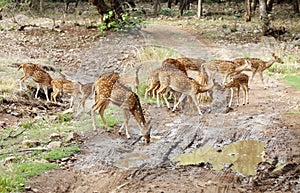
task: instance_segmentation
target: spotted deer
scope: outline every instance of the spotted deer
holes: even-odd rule
[[[201,67],[203,62],[204,64],[206,61],[202,59],[198,59],[192,58],[184,57],[182,58],[176,58],[176,60],[183,64],[187,70],[198,71]]]
[[[282,65],[283,61],[273,53],[272,55],[272,59],[271,59],[268,61],[264,61],[260,59],[256,58],[237,58],[232,61],[240,65],[244,65],[246,61],[250,61],[249,62],[251,65],[251,67],[245,70],[252,71],[252,75],[249,85],[251,84],[256,73],[258,73],[260,77],[262,83],[265,89],[266,89],[265,82],[264,84],[263,71],[265,70],[272,66],[275,62],[281,63]]]
[[[216,71],[222,74],[224,74],[224,76],[222,84],[224,85],[228,77],[242,72],[242,71],[251,67],[251,63],[247,60],[244,61],[246,62],[242,65],[239,65],[234,62],[230,61],[222,60],[213,60],[215,61],[211,61],[201,64],[203,65],[208,69],[211,71]]]
[[[98,110],[103,123],[105,128],[108,130],[108,126],[106,121],[104,117],[104,112],[109,103],[111,102],[122,109],[123,115],[125,120],[120,129],[119,130],[120,135],[122,131],[125,128],[126,135],[129,140],[130,136],[128,129],[128,122],[130,117],[130,113],[133,115],[139,126],[142,135],[145,139],[148,144],[150,141],[150,133],[151,129],[150,122],[146,122],[144,115],[143,110],[140,103],[139,98],[136,94],[127,87],[122,84],[118,81],[119,77],[118,73],[110,73],[106,78],[100,77],[95,83],[95,103],[92,108],[91,115],[92,113],[93,127],[96,131],[95,111]]]
[[[79,110],[77,114],[78,115],[83,111],[85,110],[85,104],[87,99],[92,95],[93,91],[93,87],[94,83],[85,83],[87,84],[80,85],[80,92],[82,95],[80,101],[79,101],[77,109]]]
[[[240,92],[240,88],[242,88],[244,93],[243,101],[243,105],[245,105],[245,103],[249,104],[249,93],[248,95],[249,89],[248,85],[249,77],[249,76],[243,73],[241,73],[232,77],[231,80],[224,85],[226,87],[224,88],[229,88],[231,91],[231,95],[230,100],[228,106],[229,107],[231,107],[233,98],[234,88],[238,89],[237,90],[237,106],[239,106],[239,100]]]
[[[38,93],[40,89],[40,87],[42,87],[46,96],[47,101],[49,101],[48,92],[48,87],[51,87],[51,83],[52,79],[50,75],[45,71],[41,69],[38,65],[30,63],[24,63],[20,65],[18,69],[19,71],[22,67],[24,73],[22,77],[20,79],[20,89],[23,90],[23,83],[27,78],[31,77],[37,85],[37,89],[35,94],[35,98],[38,98]]]
[[[57,103],[56,98],[59,93],[66,93],[70,95],[71,95],[70,103],[70,107],[71,109],[74,105],[74,99],[77,100],[78,98],[78,96],[81,92],[81,88],[80,90],[81,84],[77,82],[73,82],[69,80],[65,79],[55,79],[51,81],[51,85],[53,89],[53,91],[51,94],[51,100]]]
[[[160,85],[159,79],[158,76],[161,71],[170,70],[177,71],[181,71],[186,77],[187,73],[185,66],[182,63],[175,59],[170,58],[166,58],[162,63],[162,67],[158,68],[153,71],[148,75],[148,79],[151,81],[150,86],[146,89],[144,97],[146,98],[148,96],[149,92],[152,92],[152,97],[154,97],[156,96],[156,92]]]
[[[159,106],[159,94],[165,90],[169,90],[171,89],[177,92],[181,93],[181,95],[178,101],[174,106],[172,110],[172,111],[176,111],[175,110],[179,104],[183,101],[186,96],[190,96],[192,99],[198,111],[199,115],[202,115],[200,108],[199,103],[197,99],[197,95],[202,92],[206,92],[214,86],[214,84],[205,86],[201,85],[196,81],[193,79],[186,76],[183,76],[182,73],[171,71],[163,71],[159,73],[159,76],[160,86],[157,92],[157,102]],[[170,106],[166,97],[166,92],[164,92],[163,97],[166,103],[168,108],[170,108]]]

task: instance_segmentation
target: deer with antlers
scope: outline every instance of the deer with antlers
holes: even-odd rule
[[[249,76],[243,73],[241,73],[232,77],[231,80],[224,85],[226,87],[224,88],[229,88],[231,91],[231,95],[230,100],[228,106],[229,107],[231,107],[232,102],[233,98],[234,88],[238,89],[237,90],[237,106],[239,106],[239,99],[240,93],[240,89],[241,87],[244,93],[243,101],[243,105],[245,105],[245,103],[249,104],[249,93],[248,95],[249,89],[248,85],[249,77]]]
[[[38,65],[31,63],[23,63],[22,65],[21,63],[18,69],[19,71],[22,67],[24,73],[22,77],[20,79],[20,89],[23,90],[23,83],[27,78],[31,77],[37,85],[37,89],[35,94],[35,98],[38,98],[38,93],[40,89],[40,87],[42,87],[46,96],[47,101],[49,101],[48,92],[48,87],[51,87],[51,83],[52,79],[50,75],[45,71],[41,69]]]
[[[284,62],[272,52],[272,58],[268,61],[264,61],[260,59],[256,58],[237,58],[233,60],[233,61],[241,66],[245,64],[246,60],[247,62],[248,60],[251,65],[250,68],[245,69],[245,70],[252,71],[252,75],[249,85],[251,84],[256,73],[258,73],[260,77],[262,83],[265,89],[266,89],[265,82],[264,84],[263,71],[265,70],[272,66],[275,62],[277,62],[281,64]]]
[[[140,103],[139,98],[135,93],[125,86],[118,81],[119,77],[118,73],[111,72],[113,73],[107,73],[100,77],[95,83],[95,104],[93,105],[91,113],[92,113],[93,127],[96,131],[95,111],[98,110],[101,118],[105,127],[108,131],[108,126],[104,117],[104,112],[109,103],[111,102],[115,105],[121,107],[125,121],[119,130],[120,134],[125,127],[126,137],[130,139],[130,135],[128,131],[128,122],[130,117],[130,113],[133,115],[139,126],[142,135],[145,139],[148,144],[150,141],[150,133],[151,129],[150,122],[146,122],[144,115],[143,110]]]

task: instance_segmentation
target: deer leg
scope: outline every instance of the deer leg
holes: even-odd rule
[[[248,89],[246,85],[245,85],[241,88],[243,88],[244,94],[244,100],[243,105],[244,105],[246,104],[244,103],[249,104],[249,101],[248,96],[249,98],[248,93]]]
[[[125,109],[123,109],[123,115],[125,120],[123,124],[119,130],[120,131],[118,131],[120,135],[122,131],[125,126],[125,130],[127,138],[129,139],[131,138],[128,131],[128,123],[130,116],[129,111]]]
[[[198,102],[196,95],[192,95],[191,97],[198,111],[199,115],[203,115],[202,114],[199,103]]]
[[[259,75],[264,88],[264,89],[268,89],[267,88],[264,82],[263,73],[262,71],[259,71]]]
[[[229,107],[231,107],[232,102],[233,98],[234,89],[232,88],[230,88],[231,93],[230,100],[228,106]]]
[[[35,94],[35,98],[38,99],[38,93],[40,89],[40,86],[37,82],[36,86],[37,84],[37,89]]]
[[[48,87],[47,86],[43,86],[43,89],[46,96],[47,102],[49,102],[48,91]]]
[[[157,107],[160,107],[159,96],[159,94],[165,90],[166,86],[162,85],[160,85],[160,88],[158,90],[156,94],[157,100]]]
[[[162,96],[163,96],[163,98],[168,108],[169,109],[170,109],[170,105],[168,101],[167,96],[169,89],[165,89],[165,91]]]
[[[172,112],[174,112],[179,104],[185,99],[186,95],[185,94],[181,94],[181,95],[178,100],[178,101],[174,106],[172,110]]]
[[[105,105],[104,103],[106,102],[103,100],[99,100],[101,101],[98,101],[94,104],[92,108],[91,113],[93,128],[95,130],[97,130],[96,124],[95,111]],[[109,128],[105,126],[107,126],[105,119],[103,120],[100,113],[102,112],[99,109],[99,113],[101,118],[104,125],[104,127]]]
[[[254,77],[257,71],[258,70],[254,70],[252,73],[252,76],[249,82],[248,86],[250,87],[250,85],[252,85],[253,80],[254,82]]]
[[[29,76],[23,75],[20,79],[20,90],[23,90],[23,83],[28,77]]]
[[[237,108],[239,106],[239,102],[240,94],[240,86],[238,86],[237,89]]]

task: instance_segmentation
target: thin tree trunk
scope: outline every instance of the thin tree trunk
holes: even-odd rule
[[[252,21],[251,20],[251,0],[245,0],[245,4],[246,14],[246,22]]]
[[[252,15],[253,15],[255,11],[258,4],[259,0],[253,0],[251,6]]]
[[[158,14],[159,0],[155,0],[154,3],[154,9],[153,7],[154,11],[154,15],[157,16]]]
[[[299,14],[300,13],[299,8],[300,0],[293,0],[293,7],[295,14]]]
[[[265,35],[266,35],[266,33],[268,29],[270,24],[269,19],[267,15],[267,11],[266,8],[267,10],[266,0],[259,0],[260,6],[260,16],[261,22],[262,34]]]
[[[270,12],[268,13],[272,12],[272,11],[274,0],[267,0],[267,12]]]
[[[198,0],[198,10],[197,15],[199,19],[202,15],[203,17],[203,1],[202,0]]]
[[[169,6],[167,7],[171,9],[172,1],[173,0],[168,0],[167,6]]]

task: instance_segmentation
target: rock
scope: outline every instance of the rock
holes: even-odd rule
[[[61,135],[58,133],[52,133],[49,138],[52,140],[61,138]]]
[[[47,146],[48,149],[52,149],[57,148],[62,146],[62,142],[58,141],[52,141],[54,142],[50,142]]]
[[[15,156],[11,156],[6,158],[5,158],[3,162],[4,164],[11,163],[15,161],[16,161],[16,157]]]
[[[22,141],[22,147],[25,148],[29,148],[36,147],[40,145],[40,142],[38,141],[29,140],[26,140]]]
[[[79,134],[75,132],[71,132],[68,136],[66,140],[68,142],[69,142],[80,139],[80,135]]]

